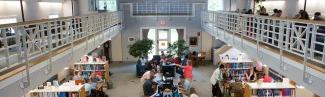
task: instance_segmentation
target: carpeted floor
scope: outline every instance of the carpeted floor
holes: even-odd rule
[[[109,96],[110,97],[142,97],[143,92],[142,89],[142,84],[140,84],[140,78],[136,78],[136,70],[135,63],[120,63],[116,64],[111,64],[110,69],[114,74],[110,77],[113,83],[113,88],[105,91]],[[216,66],[210,65],[204,65],[200,66],[194,67],[193,74],[193,86],[196,90],[198,93],[200,97],[212,97],[211,90],[211,85],[209,82],[210,77]]]

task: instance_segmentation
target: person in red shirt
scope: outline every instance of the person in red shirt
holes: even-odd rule
[[[192,81],[193,77],[192,72],[193,67],[192,66],[192,61],[191,60],[187,60],[187,62],[186,66],[181,66],[180,64],[176,64],[176,66],[183,68],[184,73],[183,76],[191,81]]]

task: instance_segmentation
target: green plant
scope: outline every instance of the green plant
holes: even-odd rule
[[[179,40],[175,42],[171,44],[172,43],[168,43],[168,48],[167,48],[169,52],[169,55],[166,57],[171,57],[175,55],[179,56],[180,57],[186,54],[186,52],[184,52],[190,48],[186,45],[186,41],[182,40]]]
[[[133,57],[140,58],[146,57],[151,51],[153,43],[153,41],[149,39],[142,39],[144,40],[139,40],[134,43],[135,44],[129,45],[129,54],[133,56]]]

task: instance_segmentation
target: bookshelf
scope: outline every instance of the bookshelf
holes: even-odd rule
[[[245,97],[295,97],[295,86],[291,85],[292,84],[282,82],[270,83],[261,83],[255,82],[253,83],[245,83],[244,96]]]
[[[103,61],[105,62],[79,62],[74,64],[74,66],[73,70],[76,72],[82,72],[82,76],[85,78],[86,78],[92,73],[90,72],[95,72],[96,75],[104,76],[105,80],[108,81],[110,77],[109,76],[109,65],[107,61]]]
[[[86,93],[85,90],[84,85],[68,85],[70,86],[64,85],[60,85],[62,86],[52,86],[44,87],[44,89],[35,89],[30,91],[29,94],[30,92],[30,97],[62,97],[62,95],[64,95],[63,97],[86,97]]]
[[[243,58],[237,57],[233,58],[225,57],[220,57],[221,59],[220,63],[225,65],[225,68],[229,70],[228,75],[226,78],[228,80],[232,80],[239,79],[237,80],[243,81],[244,77],[245,77],[245,73],[249,70],[250,70],[250,67],[253,67],[253,61],[248,58]]]

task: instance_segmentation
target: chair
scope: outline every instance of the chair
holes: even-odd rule
[[[200,65],[205,64],[206,52],[200,52],[198,55],[198,60],[200,64]]]

